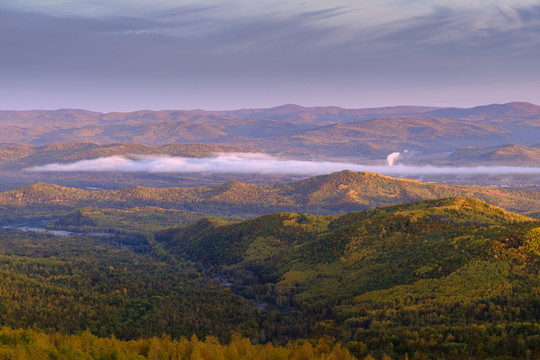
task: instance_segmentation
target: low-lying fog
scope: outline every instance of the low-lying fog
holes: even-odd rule
[[[54,163],[32,167],[25,170],[39,172],[136,172],[159,173],[218,173],[265,174],[320,175],[343,170],[368,171],[388,175],[476,175],[487,174],[491,175],[510,174],[540,174],[540,167],[496,166],[446,167],[408,165],[399,163],[402,154],[396,152],[389,155],[386,160],[377,165],[360,164],[344,162],[293,160],[284,160],[271,155],[256,153],[217,153],[213,157],[201,158],[195,158],[164,156],[114,156],[80,161],[64,164]]]

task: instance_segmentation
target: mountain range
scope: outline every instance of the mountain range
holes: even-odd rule
[[[465,109],[401,106],[396,107],[365,109],[344,109],[336,107],[320,107],[308,108],[295,105],[286,105],[269,109],[251,109],[228,111],[187,110],[183,111],[139,111],[127,113],[101,113],[82,110],[66,110],[0,111],[0,143],[19,143],[37,145],[56,143],[87,142],[107,143],[138,142],[146,144],[183,143],[197,142],[254,148],[300,155],[317,153],[326,155],[357,156],[382,159],[389,152],[407,149],[425,152],[454,151],[460,147],[473,145],[483,147],[513,143],[525,145],[535,144],[540,136],[540,107],[532,104],[515,102],[506,104],[496,104]]]

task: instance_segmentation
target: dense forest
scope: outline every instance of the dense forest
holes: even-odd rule
[[[15,229],[1,229],[0,268],[0,358],[97,359],[253,358],[274,359],[423,358],[531,358],[540,358],[540,222],[469,198],[444,198],[337,215],[320,216],[292,213],[276,213],[240,222],[206,217],[192,225],[162,229],[184,213],[162,213],[152,208],[141,209],[150,215],[145,226],[130,226],[131,212],[92,208],[82,210],[56,222],[87,221],[88,229],[117,230],[108,234],[85,234],[57,237],[50,234],[22,232]]]
[[[539,222],[471,199],[455,198],[414,203],[337,216],[322,217],[294,214],[275,214],[235,224],[218,220],[204,220],[190,227],[160,232],[157,237],[172,252],[199,262],[207,273],[224,277],[234,284],[233,290],[247,297],[275,305],[290,325],[288,329],[268,328],[264,334],[271,338],[282,338],[306,333],[331,335],[345,342],[347,347],[363,354],[381,352],[394,357],[405,354],[428,354],[432,357],[495,357],[503,351],[513,355],[528,356],[527,350],[536,349],[535,356],[540,356],[540,332]],[[510,345],[518,339],[522,345],[520,352]]]
[[[234,332],[255,327],[255,307],[209,278],[204,278],[188,265],[152,254],[159,253],[159,248],[155,249],[143,238],[144,244],[139,244],[137,253],[118,239],[83,236],[59,238],[44,234],[22,234],[13,231],[3,233],[0,248],[0,309],[0,321],[2,325],[17,327],[35,327],[48,331],[72,332],[88,329],[94,334],[102,336],[114,335],[123,340],[166,333],[174,337],[213,334],[226,341]],[[133,239],[131,245],[137,245]]]

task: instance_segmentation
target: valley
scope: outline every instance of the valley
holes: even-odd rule
[[[393,357],[409,354],[454,358],[498,355],[502,346],[506,354],[526,354],[537,346],[540,315],[537,310],[540,256],[538,237],[539,221],[469,198],[445,198],[384,207],[338,215],[320,216],[287,212],[271,214],[243,221],[204,218],[191,225],[169,227],[171,219],[156,217],[157,209],[141,209],[137,217],[125,212],[88,208],[79,210],[52,224],[56,227],[71,227],[83,230],[107,229],[113,235],[91,236],[83,233],[60,237],[45,233],[20,232],[15,229],[1,229],[0,263],[1,281],[2,324],[14,328],[33,328],[32,337],[41,336],[38,331],[78,334],[132,340],[166,333],[175,338],[217,339],[232,344],[245,336],[252,343],[290,344],[299,339],[313,339],[312,346],[327,342],[327,354],[341,346],[358,358],[378,353]],[[148,215],[145,226],[134,226],[142,214]],[[51,348],[57,352],[68,342],[66,338]],[[524,340],[519,347],[503,345],[515,343],[517,337]],[[478,328],[490,335],[479,339]]]
[[[307,108],[289,104],[278,108],[229,111],[144,111],[106,114],[82,110],[32,111],[0,111],[0,232],[0,357],[23,359],[54,358],[108,359],[231,358],[313,359],[540,358],[540,206],[538,134],[539,107],[524,102],[464,109],[421,107],[396,107],[373,109]],[[338,164],[391,171],[389,176],[370,171],[331,170]]]

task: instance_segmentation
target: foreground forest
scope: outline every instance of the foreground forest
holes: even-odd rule
[[[208,336],[204,341],[200,341],[195,335],[188,339],[173,340],[168,336],[156,337],[127,341],[118,340],[114,336],[107,338],[99,338],[86,331],[78,335],[65,335],[58,333],[47,334],[30,330],[15,330],[3,327],[0,331],[0,358],[4,359],[31,360],[72,360],[76,359],[87,360],[144,360],[148,359],[223,360],[249,359],[272,360],[284,359],[345,360],[355,359],[349,352],[338,344],[334,345],[329,341],[320,340],[315,343],[304,341],[294,342],[286,346],[275,346],[270,343],[263,345],[252,345],[249,340],[236,335],[229,344],[223,345],[214,337]]]
[[[181,358],[340,359],[372,357],[381,358],[538,358],[540,354],[540,222],[469,198],[449,198],[409,203],[338,215],[319,216],[293,213],[272,214],[239,222],[206,217],[192,225],[162,229],[173,218],[156,216],[154,226],[137,228],[117,222],[117,233],[85,234],[57,237],[50,234],[23,232],[10,228],[0,229],[0,325],[0,356],[7,359],[77,359],[170,359]],[[100,209],[86,210],[100,214]],[[114,229],[115,221],[106,224]]]

